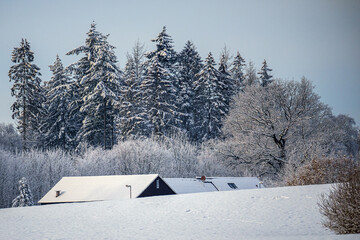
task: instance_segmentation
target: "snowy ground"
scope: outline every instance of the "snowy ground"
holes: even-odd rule
[[[204,239],[208,240],[217,239],[291,239],[360,239],[360,235],[337,235],[322,227],[317,205],[319,194],[327,192],[331,185],[316,185],[312,186],[275,188],[262,189],[177,195],[126,200],[71,204],[63,204],[0,210],[0,239],[137,239]]]

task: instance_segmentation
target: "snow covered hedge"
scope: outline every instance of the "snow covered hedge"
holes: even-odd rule
[[[353,159],[346,157],[315,157],[309,162],[303,164],[293,171],[289,171],[285,173],[284,179],[285,185],[293,186],[300,185],[322,184],[342,182],[346,181],[356,165],[356,163]]]
[[[348,178],[346,181],[333,186],[333,187],[328,195],[322,195],[321,201],[319,204],[320,208],[320,212],[325,216],[324,226],[334,231],[339,234],[353,234],[360,233],[360,166],[359,164],[348,174]]]

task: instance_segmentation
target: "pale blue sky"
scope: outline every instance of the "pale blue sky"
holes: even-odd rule
[[[27,38],[35,55],[35,62],[41,69],[43,82],[50,79],[51,75],[48,66],[54,62],[57,53],[66,66],[79,58],[64,55],[70,50],[83,44],[92,21],[97,22],[98,30],[105,34],[110,34],[109,42],[117,47],[116,51],[121,67],[125,65],[125,55],[132,47],[137,39],[144,43],[149,51],[155,47],[150,41],[162,30],[162,26],[167,25],[168,33],[173,37],[175,49],[179,52],[187,40],[192,40],[203,58],[211,51],[218,60],[221,49],[226,45],[234,54],[238,50],[247,61],[252,60],[259,69],[264,57],[273,71],[273,77],[299,80],[303,75],[314,82],[315,90],[321,97],[322,101],[332,107],[334,114],[346,114],[355,119],[360,126],[360,1],[356,0],[303,0],[299,1],[283,0],[246,1],[234,0],[192,0],[174,1],[166,0],[118,1],[104,0],[100,1],[86,0],[79,1],[73,0],[52,1],[38,0],[0,0],[0,122],[12,123],[10,107],[14,100],[10,95],[11,85],[7,75],[11,64],[11,53],[14,47],[18,47],[22,38]]]

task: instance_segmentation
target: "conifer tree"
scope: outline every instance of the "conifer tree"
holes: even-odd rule
[[[147,120],[144,114],[143,103],[141,102],[141,98],[142,94],[139,88],[142,81],[143,81],[144,77],[145,66],[143,61],[144,53],[144,47],[137,41],[134,47],[132,53],[127,55],[127,62],[125,66],[124,75],[123,73],[124,84],[121,90],[121,106],[119,115],[120,119],[120,124],[119,128],[120,132],[120,139],[126,139],[129,137],[135,137],[143,135],[146,135],[146,128]]]
[[[53,65],[49,65],[50,69],[53,73],[52,79],[45,84],[45,91],[46,101],[44,105],[46,113],[42,121],[43,141],[43,148],[47,149],[50,148],[60,148],[66,150],[70,150],[74,148],[73,143],[73,139],[76,134],[76,128],[70,120],[69,115],[69,108],[72,101],[71,92],[71,82],[69,77],[64,70],[61,60],[58,55]]]
[[[85,116],[80,132],[80,138],[95,146],[101,146],[105,149],[111,149],[115,141],[114,137],[115,117],[118,113],[119,109],[119,99],[121,82],[120,81],[120,71],[116,65],[117,61],[113,51],[114,47],[108,44],[106,36],[103,36],[96,49],[96,54],[95,61],[91,63],[91,67],[87,73],[82,79],[80,83],[83,88],[84,88],[83,97],[84,102],[80,110]]]
[[[229,111],[229,109],[230,103],[235,94],[235,88],[236,90],[235,81],[230,77],[230,73],[228,72],[227,59],[226,61],[227,58],[225,54],[222,54],[220,59],[219,66],[219,73],[218,80],[220,84],[220,86],[223,86],[221,91],[224,101],[224,110],[226,115]]]
[[[12,207],[19,207],[32,206],[34,205],[33,201],[33,197],[30,189],[26,179],[24,176],[19,182],[19,188],[20,193],[12,202]]]
[[[22,39],[20,47],[14,48],[11,61],[16,64],[10,68],[8,75],[10,79],[14,84],[11,90],[11,95],[16,97],[16,100],[11,107],[13,119],[17,119],[18,123],[18,127],[23,139],[23,149],[26,150],[33,146],[36,146],[40,137],[40,119],[42,115],[42,103],[45,101],[43,89],[41,86],[40,72],[40,68],[36,65],[32,63],[34,59],[34,54],[30,49],[30,44],[26,39]]]
[[[220,137],[222,123],[221,122],[226,113],[225,98],[223,97],[224,85],[219,79],[220,72],[215,68],[215,61],[210,52],[205,60],[205,63],[198,75],[198,79],[195,83],[195,101],[194,108],[196,109],[195,122],[195,126],[194,130],[196,137],[197,141],[204,141],[208,139]]]
[[[144,104],[144,113],[147,117],[149,124],[147,131],[151,134],[160,136],[166,134],[170,134],[174,131],[178,130],[178,126],[180,125],[179,113],[175,107],[179,90],[178,86],[176,69],[177,55],[172,45],[172,39],[166,32],[166,27],[163,27],[157,38],[151,41],[156,43],[156,50],[145,54],[148,59],[145,79],[141,84],[140,89],[142,93],[142,100]]]
[[[167,70],[162,67],[157,58],[152,58],[149,63],[146,76],[139,89],[142,91],[142,101],[144,104],[146,113],[149,124],[147,128],[148,132],[148,135],[162,136],[163,135],[170,134],[175,128],[174,122],[175,112],[175,107],[173,99],[176,97],[173,84],[172,83],[171,75]]]
[[[69,118],[75,128],[76,133],[76,137],[73,139],[73,143],[77,146],[83,140],[79,135],[85,115],[79,110],[83,104],[84,88],[81,83],[81,81],[86,75],[91,67],[91,63],[95,61],[95,50],[96,46],[100,40],[100,33],[96,29],[96,24],[93,22],[91,25],[89,32],[87,32],[87,37],[84,45],[76,48],[68,52],[66,55],[75,55],[84,54],[84,56],[76,62],[71,64],[67,67],[66,67],[65,71],[72,74],[72,78],[75,80],[70,86],[70,92],[72,100],[69,106]]]
[[[261,80],[261,86],[265,87],[269,85],[273,80],[272,79],[272,75],[271,77],[270,72],[273,70],[269,68],[268,67],[266,60],[264,60],[262,67],[260,71],[259,73],[258,71],[260,82]]]
[[[120,71],[116,65],[117,61],[114,51],[114,47],[107,42],[107,37],[96,30],[96,25],[93,23],[89,32],[87,33],[88,37],[84,46],[75,49],[67,54],[76,54],[83,53],[86,55],[76,63],[69,67],[73,70],[77,79],[80,92],[81,102],[79,110],[83,117],[82,124],[78,134],[78,141],[86,142],[94,146],[101,146],[105,149],[112,148],[115,141],[115,117],[118,114],[120,89],[121,84]]]
[[[197,79],[197,75],[201,69],[202,65],[202,61],[200,56],[196,50],[196,48],[191,41],[187,41],[183,49],[179,54],[179,87],[180,89],[179,94],[179,99],[177,105],[178,108],[181,113],[182,127],[188,134],[188,136],[192,137],[192,130],[194,126],[194,100],[195,96],[194,91],[194,83]]]
[[[78,138],[79,131],[82,125],[82,122],[84,118],[84,114],[80,111],[80,109],[83,103],[83,100],[81,96],[82,90],[82,86],[81,86],[79,81],[75,80],[74,82],[74,80],[69,83],[68,88],[67,94],[70,100],[69,99],[68,112],[68,121],[71,125],[72,126],[68,126],[71,133],[71,137],[72,138],[68,139],[70,148],[72,149],[76,149],[76,148],[79,144],[81,140],[81,139]],[[66,67],[65,71],[68,72],[68,70]]]
[[[236,93],[242,91],[244,87],[245,83],[245,75],[244,73],[245,61],[241,56],[239,52],[237,52],[237,55],[236,55],[232,64],[232,67],[230,71],[231,75],[231,78],[234,80],[236,88],[235,91]]]

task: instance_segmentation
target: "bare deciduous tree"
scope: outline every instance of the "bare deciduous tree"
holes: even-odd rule
[[[318,151],[317,142],[322,142],[320,146],[325,148],[319,152],[329,154],[331,150],[336,148],[341,149],[346,145],[342,138],[336,143],[330,142],[337,133],[344,137],[346,136],[341,132],[350,132],[343,125],[334,121],[330,129],[327,122],[337,118],[332,115],[330,109],[320,101],[320,97],[313,91],[313,84],[304,78],[300,82],[292,81],[283,82],[277,81],[266,87],[249,86],[235,98],[231,111],[225,121],[223,130],[226,139],[218,144],[217,150],[229,167],[244,167],[260,177],[265,176],[278,177],[288,163],[302,160],[307,152]],[[354,131],[354,125],[344,124]],[[356,137],[352,137],[349,142],[355,142]],[[350,121],[345,119],[342,123]]]

